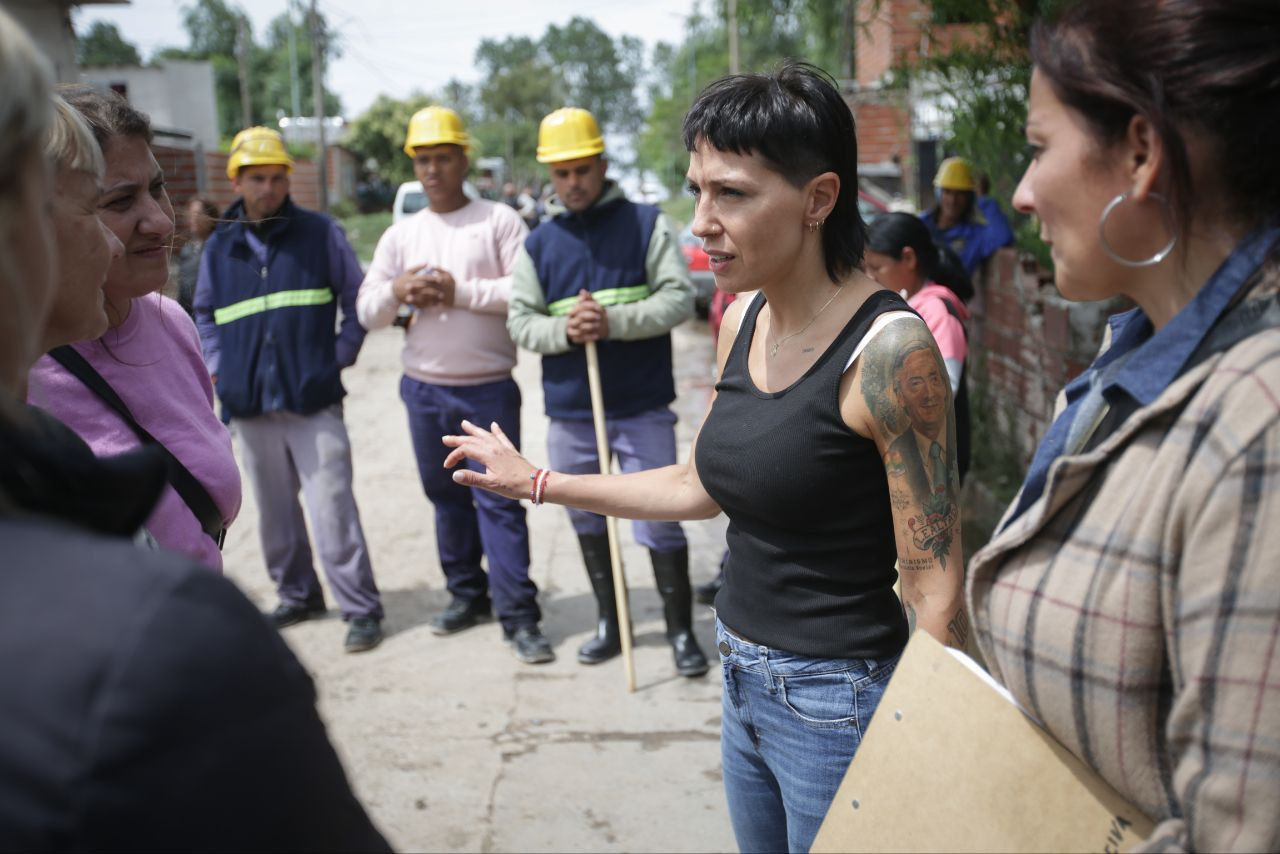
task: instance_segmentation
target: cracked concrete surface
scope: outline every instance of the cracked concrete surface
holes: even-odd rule
[[[702,679],[688,680],[675,675],[647,554],[634,543],[628,523],[620,525],[633,617],[638,691],[628,696],[619,659],[591,668],[577,664],[574,653],[593,627],[596,612],[573,534],[562,508],[529,508],[533,577],[540,589],[544,630],[558,654],[555,663],[534,667],[517,663],[493,621],[444,639],[431,635],[425,622],[448,601],[435,552],[433,514],[420,488],[398,389],[401,332],[391,329],[369,334],[357,366],[345,372],[347,421],[353,444],[357,497],[386,611],[388,637],[379,649],[355,657],[341,652],[344,627],[337,615],[285,629],[284,636],[316,679],[322,714],[358,795],[394,847],[413,851],[723,851],[735,848],[724,805],[718,747],[720,683],[716,666]],[[704,323],[693,321],[675,331],[680,453],[684,454],[703,415],[710,390],[711,346]],[[275,605],[257,541],[257,515],[247,483],[245,506],[226,544],[226,572],[264,609]],[[523,446],[532,460],[545,462],[545,426],[537,358],[523,352],[515,376],[523,391]],[[723,520],[686,525],[695,584],[712,576],[723,547]],[[710,609],[697,608],[695,630],[714,663]]]

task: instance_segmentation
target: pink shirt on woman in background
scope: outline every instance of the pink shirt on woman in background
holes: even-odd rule
[[[957,392],[964,363],[967,357],[967,340],[963,324],[969,320],[970,313],[965,305],[955,293],[944,286],[930,282],[908,298],[908,304],[919,314],[934,337],[947,369],[953,393]],[[955,311],[955,315],[947,308],[948,303]]]
[[[72,345],[117,392],[137,421],[174,455],[206,489],[228,524],[237,516],[241,501],[241,482],[228,431],[213,412],[213,388],[201,355],[197,333],[192,321],[177,302],[157,294],[135,299],[125,322],[99,339]],[[108,457],[136,449],[142,442],[119,415],[62,366],[46,354],[30,370],[28,402],[54,415],[81,436],[97,456]],[[162,547],[179,552],[221,572],[222,554],[183,499],[169,486],[144,526]]]

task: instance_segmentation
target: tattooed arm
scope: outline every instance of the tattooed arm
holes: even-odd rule
[[[869,342],[842,384],[841,406],[846,421],[855,432],[874,440],[885,462],[899,562],[903,606],[912,630],[922,627],[943,643],[963,649],[970,631],[963,603],[963,563],[953,401],[945,365],[925,324],[912,315],[888,322]]]

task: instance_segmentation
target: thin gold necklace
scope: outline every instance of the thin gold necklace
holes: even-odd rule
[[[780,348],[788,341],[804,332],[808,329],[843,290],[843,287],[838,286],[836,291],[800,330],[789,334],[779,339],[773,337],[772,328],[772,323],[769,335],[774,340],[771,342],[770,357],[775,357]]]

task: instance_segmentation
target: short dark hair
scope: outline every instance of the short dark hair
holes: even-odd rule
[[[1246,225],[1257,226],[1274,217],[1280,192],[1280,170],[1275,167],[1275,145],[1280,135],[1280,4],[1273,0],[1075,0],[1061,5],[1058,16],[1036,22],[1030,39],[1033,64],[1049,82],[1059,100],[1082,115],[1102,145],[1111,145],[1123,138],[1134,115],[1146,117],[1160,136],[1172,171],[1171,200],[1183,234],[1189,224],[1193,199],[1205,196],[1209,188],[1193,186],[1185,134],[1189,129],[1209,141],[1213,173],[1205,177],[1220,185],[1223,199]]]
[[[900,260],[904,249],[910,247],[918,260],[921,272],[929,279],[952,290],[961,300],[967,302],[974,294],[972,283],[958,256],[948,247],[935,243],[928,226],[916,216],[903,212],[890,212],[878,216],[869,224],[867,232],[867,249]]]
[[[151,144],[154,136],[148,116],[134,108],[116,92],[85,85],[67,85],[58,87],[58,94],[83,116],[88,123],[100,147],[105,153],[111,141],[116,137],[139,138]]]
[[[822,245],[827,274],[835,283],[862,266],[866,227],[857,206],[857,148],[854,117],[829,74],[808,63],[787,62],[776,74],[733,74],[711,83],[700,94],[685,118],[681,137],[690,153],[703,140],[717,150],[743,155],[759,154],[773,170],[797,187],[823,172],[834,172],[840,179],[840,192],[822,230]]]

